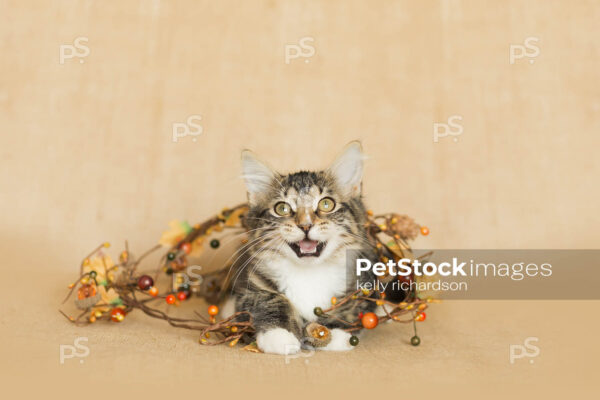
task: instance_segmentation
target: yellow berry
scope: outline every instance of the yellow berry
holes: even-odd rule
[[[109,248],[110,247],[110,243],[108,242],[106,242],[102,245],[106,248]]]
[[[376,304],[379,306],[381,306],[385,303],[381,300],[377,300],[379,301],[376,301]]]
[[[335,305],[337,303],[337,299],[336,297],[332,297],[331,300],[332,305]]]
[[[236,333],[238,331],[238,327],[236,326],[232,326],[230,329],[230,330],[232,333]]]

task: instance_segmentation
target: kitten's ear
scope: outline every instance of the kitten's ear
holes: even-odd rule
[[[254,153],[249,150],[244,150],[241,155],[242,165],[242,177],[244,178],[248,194],[248,198],[251,204],[255,201],[257,195],[265,192],[269,189],[270,185],[275,177],[275,172],[269,168],[266,164],[259,160]]]
[[[329,169],[330,172],[336,180],[340,188],[346,195],[355,196],[359,195],[361,192],[361,183],[363,171],[363,163],[364,157],[361,144],[357,141],[353,141],[348,144],[340,155],[336,159]]]

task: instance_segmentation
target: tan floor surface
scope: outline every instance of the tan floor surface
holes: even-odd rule
[[[80,259],[102,240],[120,244],[127,238],[136,253],[152,245],[172,217],[198,221],[245,198],[239,175],[239,151],[250,146],[280,170],[324,167],[345,142],[360,138],[369,157],[363,183],[368,205],[376,211],[397,211],[411,215],[432,230],[415,245],[436,248],[597,248],[599,243],[600,109],[600,4],[596,1],[191,1],[82,1],[0,0],[0,240],[2,244],[0,393],[5,397],[116,397],[223,398],[314,397],[408,398],[455,397],[550,398],[598,393],[598,302],[504,301],[448,302],[433,307],[421,327],[423,346],[407,346],[408,326],[386,326],[367,335],[352,353],[318,355],[285,363],[282,357],[250,354],[237,349],[199,347],[195,335],[133,313],[120,326],[100,324],[84,329],[69,325],[56,311]],[[525,359],[509,363],[509,346],[538,336],[540,353],[532,365]],[[71,344],[79,335],[89,338],[89,357],[59,363],[59,346]],[[202,134],[172,142],[173,124],[201,115]],[[433,142],[432,126],[462,116],[463,134]],[[285,45],[296,45],[305,37],[313,37],[314,55],[285,62]],[[510,45],[523,45],[528,37],[537,38],[538,55],[509,62]],[[88,56],[59,61],[60,47],[73,45],[76,38],[87,38]]]

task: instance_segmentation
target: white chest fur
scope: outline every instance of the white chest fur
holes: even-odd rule
[[[314,307],[327,308],[331,306],[331,297],[344,295],[346,288],[346,273],[344,261],[317,263],[313,265],[304,265],[281,259],[270,262],[269,269],[273,274],[280,291],[290,300],[301,316],[308,320],[315,320]]]

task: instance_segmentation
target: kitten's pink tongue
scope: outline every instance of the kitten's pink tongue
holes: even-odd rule
[[[315,252],[318,244],[318,242],[312,240],[304,239],[299,242],[298,242],[300,249],[301,253],[311,253]]]

